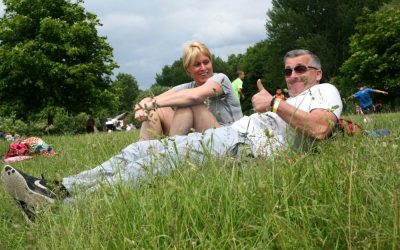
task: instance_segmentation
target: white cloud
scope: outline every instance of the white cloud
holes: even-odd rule
[[[248,47],[266,38],[265,24],[267,19],[266,14],[271,5],[271,0],[205,0],[201,1],[189,0],[148,0],[144,1],[128,0],[86,0],[84,4],[86,11],[96,14],[103,26],[98,27],[100,35],[106,36],[109,43],[114,49],[114,58],[120,66],[114,73],[129,73],[136,77],[142,89],[148,88],[154,81],[156,73],[160,73],[164,65],[170,65],[181,56],[183,46],[187,41],[199,40],[207,44],[213,54],[224,59],[231,54],[244,53]],[[4,9],[0,4],[0,12]]]

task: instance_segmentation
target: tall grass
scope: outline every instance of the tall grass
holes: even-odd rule
[[[185,161],[180,167],[168,175],[150,178],[134,188],[128,185],[103,188],[95,193],[84,194],[72,204],[58,204],[50,206],[39,216],[38,221],[32,224],[27,223],[13,200],[0,187],[0,249],[191,249],[353,249],[399,249],[400,209],[399,203],[400,193],[399,125],[400,114],[372,115],[373,122],[365,125],[366,129],[390,128],[391,136],[375,139],[360,135],[351,137],[339,135],[321,143],[313,151],[305,153],[285,152],[273,158],[225,159],[210,158],[201,166]],[[73,136],[45,137],[44,140],[54,147],[58,154],[52,158],[38,157],[13,165],[37,177],[44,172],[46,179],[59,178],[96,166],[113,155],[133,141],[138,140],[136,132]],[[0,148],[5,153],[9,144],[1,143]]]

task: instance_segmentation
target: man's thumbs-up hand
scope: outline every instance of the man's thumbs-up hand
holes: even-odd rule
[[[257,81],[257,85],[259,92],[252,97],[252,103],[253,107],[256,112],[265,112],[269,110],[270,108],[270,103],[272,99],[272,95],[265,89],[260,78]]]

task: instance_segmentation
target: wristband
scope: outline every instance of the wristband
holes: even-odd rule
[[[281,101],[282,100],[278,98],[278,99],[275,100],[272,110],[272,112],[277,113],[278,108]]]
[[[271,99],[269,111],[273,111],[273,107],[275,103],[276,97],[274,97]]]

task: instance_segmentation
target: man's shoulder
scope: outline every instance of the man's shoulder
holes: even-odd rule
[[[239,83],[243,81],[239,78],[237,78],[231,83],[236,83],[234,84]]]
[[[309,90],[314,91],[322,91],[322,93],[330,93],[330,91],[338,91],[338,89],[333,84],[329,83],[319,83],[321,84],[317,84],[311,87]]]

